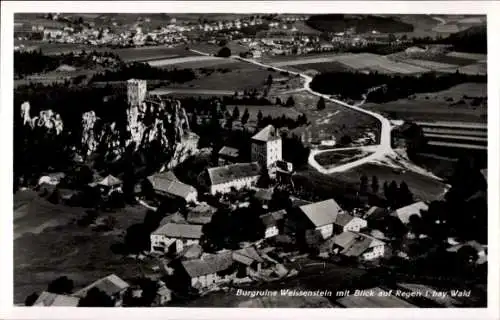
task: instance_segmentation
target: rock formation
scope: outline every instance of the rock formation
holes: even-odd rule
[[[49,132],[53,131],[58,135],[62,132],[64,127],[63,122],[59,114],[55,113],[51,109],[45,110],[41,110],[38,116],[31,118],[30,113],[30,106],[29,102],[24,102],[21,106],[21,115],[23,119],[23,124],[32,128],[45,128]]]

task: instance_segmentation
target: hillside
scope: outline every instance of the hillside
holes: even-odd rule
[[[476,53],[487,53],[487,32],[486,25],[482,25],[478,26],[474,26],[462,31],[456,33],[451,35],[445,39],[445,42],[453,45],[455,50],[458,51]]]
[[[307,25],[317,30],[325,32],[341,32],[351,28],[354,28],[357,33],[361,33],[370,32],[374,30],[383,33],[408,32],[412,32],[414,27],[410,24],[399,21],[392,17],[385,17],[369,15],[354,15],[332,14],[326,14],[322,15],[312,15],[306,22]]]

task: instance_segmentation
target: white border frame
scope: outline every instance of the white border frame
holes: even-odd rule
[[[2,240],[0,274],[0,318],[9,319],[78,319],[119,317],[124,318],[140,318],[201,319],[215,318],[220,319],[264,319],[268,318],[285,319],[292,317],[336,318],[363,319],[397,319],[416,318],[437,319],[499,319],[499,266],[498,262],[499,193],[499,119],[499,74],[500,70],[497,58],[500,57],[498,38],[496,32],[500,31],[500,3],[492,1],[307,1],[158,1],[133,2],[129,1],[19,1],[1,1],[1,74],[0,135],[3,149],[8,153],[2,159],[0,174],[0,203],[3,209],[0,213],[0,236]],[[332,309],[332,313],[319,309],[253,309],[249,310],[233,308],[207,308],[203,309],[187,308],[78,308],[30,308],[13,306],[13,249],[12,184],[12,164],[13,74],[13,13],[18,12],[92,12],[101,13],[108,12],[133,13],[161,11],[171,13],[260,13],[264,12],[279,13],[389,13],[423,14],[427,13],[442,14],[487,14],[488,28],[488,134],[488,167],[489,241],[488,308],[477,309]]]

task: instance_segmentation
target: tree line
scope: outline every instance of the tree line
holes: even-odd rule
[[[381,74],[377,72],[371,72],[367,74],[360,72],[326,72],[315,76],[311,84],[311,88],[316,91],[326,94],[338,94],[345,98],[358,99],[371,88],[385,85],[385,89],[371,92],[368,96],[369,101],[380,103],[391,101],[407,97],[416,93],[441,91],[462,83],[471,82],[479,82],[483,83],[487,81],[487,77],[479,75],[468,75],[460,73],[448,73],[440,74],[432,72],[425,73],[418,76],[412,75],[401,75]]]

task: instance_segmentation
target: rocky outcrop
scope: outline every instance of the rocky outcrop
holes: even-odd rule
[[[30,110],[31,108],[29,102],[24,102],[21,106],[21,116],[23,119],[23,124],[32,128],[32,129],[39,128],[45,128],[49,132],[53,132],[57,135],[61,134],[64,127],[63,122],[59,114],[54,112],[49,109],[40,111],[38,116],[32,118],[30,114]]]

